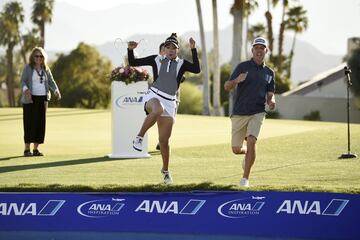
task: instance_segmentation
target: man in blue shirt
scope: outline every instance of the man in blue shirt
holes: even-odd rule
[[[273,70],[266,66],[264,60],[265,56],[268,51],[267,42],[264,38],[258,37],[253,41],[252,50],[252,59],[241,63],[236,67],[231,76],[230,80],[226,81],[224,87],[227,92],[236,87],[233,111],[231,116],[232,126],[232,152],[239,155],[242,151],[242,143],[246,138],[247,146],[247,151],[242,165],[244,170],[243,177],[240,181],[240,186],[249,187],[249,178],[251,167],[253,166],[256,156],[256,142],[264,119],[266,114],[265,109],[265,103],[267,103],[271,111],[275,108],[275,98],[274,94],[275,82],[275,78]]]

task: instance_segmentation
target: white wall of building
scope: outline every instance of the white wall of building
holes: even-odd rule
[[[306,96],[308,97],[293,95],[289,96],[285,96],[277,95],[276,100],[277,104],[276,109],[279,113],[281,118],[288,119],[295,119],[302,120],[304,116],[308,114],[313,111],[320,111],[321,121],[347,122],[347,107],[346,98],[336,98],[314,97]],[[350,122],[355,123],[360,123],[360,110],[356,108],[354,99],[350,99]]]
[[[340,79],[331,83],[324,85],[318,84],[318,85],[317,89],[303,95],[303,96],[310,97],[317,97],[336,98],[347,98],[347,93],[346,95],[347,87],[347,82],[346,82],[344,77],[344,79]],[[350,98],[353,98],[353,95],[350,90],[350,95],[349,93]]]

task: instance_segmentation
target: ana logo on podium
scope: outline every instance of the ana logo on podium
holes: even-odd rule
[[[143,94],[142,92],[138,92],[138,94],[129,94],[123,95],[118,97],[115,101],[116,106],[120,108],[126,108],[138,105],[142,105],[143,99]]]

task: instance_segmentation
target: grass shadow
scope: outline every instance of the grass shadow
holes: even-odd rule
[[[48,112],[46,117],[57,117],[68,116],[87,115],[99,114],[103,113],[108,112],[108,110],[94,111],[78,110],[74,110],[72,111],[64,111]],[[23,119],[23,115],[22,113],[20,114],[14,114],[2,115],[6,117],[4,118],[0,117],[0,121],[4,121],[19,120]],[[7,118],[7,116],[17,116],[15,117],[11,117]]]
[[[157,150],[148,152],[149,154],[153,156],[156,155],[161,155],[161,152]]]
[[[17,156],[12,156],[0,158],[0,161],[8,160],[17,158],[21,158],[25,156],[23,155],[19,155]]]
[[[40,169],[54,167],[70,166],[77,165],[93,163],[113,161],[135,160],[137,158],[120,159],[122,158],[109,158],[106,156],[102,157],[88,158],[82,159],[78,159],[59,161],[55,162],[39,163],[30,164],[22,165],[10,166],[0,167],[0,173],[5,173],[10,172],[21,171],[25,170]],[[5,158],[1,160],[7,160],[7,158]]]
[[[72,112],[68,111],[63,113],[53,112],[47,114],[47,117],[51,117],[66,116],[70,116],[87,115],[93,115],[100,114],[108,112],[108,110],[90,111],[92,110],[83,110],[79,111],[74,111]]]
[[[273,167],[264,169],[254,170],[253,173],[257,173],[264,172],[273,171],[286,168],[290,168],[296,166],[307,165],[313,163],[321,163],[332,162],[337,159],[331,159],[333,160],[323,161],[315,161],[301,162],[290,164],[288,164],[280,166]]]

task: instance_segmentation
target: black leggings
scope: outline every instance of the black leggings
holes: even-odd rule
[[[44,143],[45,132],[46,120],[46,108],[47,100],[46,96],[32,96],[33,103],[27,104],[23,104],[23,116],[24,138],[24,142],[27,143],[40,143],[38,144]]]

